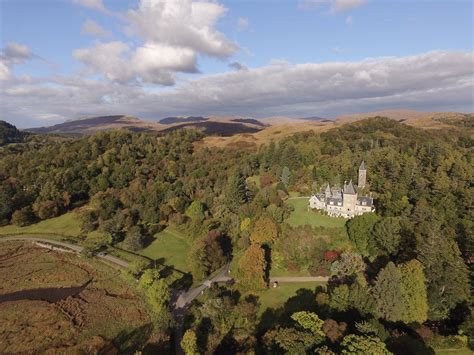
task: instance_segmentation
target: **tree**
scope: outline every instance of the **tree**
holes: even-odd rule
[[[347,327],[347,323],[343,322],[339,323],[336,321],[332,319],[328,319],[324,321],[324,323],[322,329],[324,333],[329,339],[332,343],[334,343],[343,337],[345,331],[346,331]]]
[[[415,322],[415,321],[421,323],[427,320],[428,308],[426,286],[426,280],[423,271],[423,266],[418,260],[412,260],[399,266],[401,273],[401,285],[403,308],[401,316],[401,320],[406,323]]]
[[[377,276],[373,290],[375,301],[376,312],[378,316],[390,321],[398,321],[402,319],[403,309],[402,297],[403,293],[401,288],[402,276],[400,271],[393,262],[389,262],[385,268],[381,270]]]
[[[342,349],[341,354],[362,355],[373,354],[382,355],[388,355],[392,353],[386,349],[386,345],[379,338],[371,336],[362,336],[351,334],[344,338],[341,344]]]
[[[145,237],[142,230],[139,226],[132,226],[126,233],[126,235],[123,244],[125,248],[130,250],[135,251],[139,250],[143,248],[145,244]]]
[[[194,243],[189,255],[188,261],[193,274],[198,279],[202,279],[209,275],[223,265],[224,265],[227,260],[222,246],[222,236],[218,230],[212,230],[204,237],[198,240]]]
[[[349,306],[349,289],[348,285],[344,284],[343,284],[336,287],[331,291],[330,296],[330,302],[329,304],[331,308],[337,311],[344,311],[348,310]]]
[[[286,188],[288,188],[290,179],[290,171],[288,167],[286,166],[282,169],[282,173],[280,179],[280,180]]]
[[[400,246],[401,240],[401,236],[400,234],[401,230],[400,219],[393,217],[388,217],[380,220],[374,225],[373,236],[373,241],[377,249],[384,255],[395,255],[398,251]]]
[[[351,252],[345,252],[341,254],[340,259],[333,262],[331,266],[331,274],[341,278],[354,275],[362,272],[365,270],[366,266],[362,258],[359,254]]]
[[[253,228],[252,232],[250,236],[250,242],[258,244],[270,244],[274,243],[278,235],[278,231],[277,226],[271,218],[267,217],[260,217],[255,224]]]
[[[365,315],[372,314],[374,310],[374,300],[370,289],[366,279],[363,274],[357,274],[356,278],[349,288],[349,299],[350,307],[359,311],[360,314]]]
[[[459,249],[455,241],[446,236],[441,236],[440,230],[432,230],[419,237],[418,254],[417,258],[423,265],[427,283],[427,288],[429,311],[428,319],[433,320],[446,319],[449,315],[450,311],[458,304],[468,299],[469,295],[469,283],[468,270],[461,257]]]
[[[253,290],[263,289],[267,286],[266,277],[266,268],[265,251],[257,244],[252,244],[247,249],[239,261],[236,276],[239,283],[244,289]]]
[[[365,257],[368,256],[372,256],[376,253],[372,249],[369,241],[371,237],[374,226],[380,218],[374,213],[365,213],[359,216],[356,216],[347,222],[347,231],[350,239],[353,243],[360,254]]]
[[[205,218],[204,211],[204,206],[201,202],[194,200],[191,204],[187,209],[185,214],[195,223],[201,223],[204,219]]]
[[[184,333],[184,334],[180,344],[183,350],[186,355],[197,355],[199,354],[197,344],[197,339],[196,334],[193,330],[189,329]]]
[[[12,216],[11,223],[13,224],[21,227],[26,226],[31,224],[35,222],[35,217],[33,212],[30,206],[27,206],[23,208],[14,212]]]
[[[241,205],[247,202],[247,189],[246,185],[245,180],[242,174],[238,172],[234,172],[227,181],[227,185],[225,191],[225,203],[232,211],[236,212]]]

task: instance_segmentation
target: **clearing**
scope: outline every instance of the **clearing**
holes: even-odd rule
[[[158,260],[162,263],[184,272],[188,272],[189,268],[187,262],[187,256],[192,244],[190,238],[185,235],[181,232],[171,227],[168,227],[155,235],[155,239],[149,246],[139,251],[139,253],[154,260]]]

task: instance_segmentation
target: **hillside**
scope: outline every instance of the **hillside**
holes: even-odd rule
[[[19,131],[15,126],[8,123],[9,122],[1,121],[0,119],[0,146],[2,146],[11,143],[17,143],[22,142],[25,136],[25,134]]]
[[[167,117],[162,119],[158,121],[159,123],[168,125],[171,124],[177,124],[193,122],[198,122],[207,121],[208,119],[209,118],[198,116],[190,116],[186,117]]]
[[[122,115],[114,115],[112,116],[101,116],[76,120],[71,120],[58,124],[52,126],[26,129],[26,131],[38,133],[63,133],[86,134],[90,134],[99,131],[121,129],[126,128],[135,131],[141,131],[158,130],[162,127],[157,122],[145,121],[134,117]]]

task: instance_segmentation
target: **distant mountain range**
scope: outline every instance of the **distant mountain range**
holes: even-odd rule
[[[429,113],[410,110],[384,110],[374,112],[342,115],[333,120],[317,116],[313,116],[301,118],[290,118],[282,116],[257,119],[252,118],[213,116],[208,117],[196,116],[179,117],[175,116],[164,118],[158,121],[151,121],[125,115],[100,116],[68,121],[53,126],[27,129],[24,131],[39,133],[72,134],[77,135],[92,134],[98,131],[121,129],[128,129],[134,131],[146,131],[167,132],[184,128],[192,128],[202,131],[205,135],[223,137],[237,136],[242,135],[241,139],[249,134],[260,133],[252,140],[279,138],[288,134],[308,130],[315,130],[328,129],[333,126],[365,119],[370,117],[381,116],[404,122],[407,124],[424,128],[441,128],[456,125],[471,124],[472,114],[464,114],[452,112],[445,113],[433,112]],[[467,123],[462,123],[467,117],[469,118]]]

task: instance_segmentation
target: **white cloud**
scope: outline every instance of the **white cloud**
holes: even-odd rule
[[[248,29],[249,25],[249,20],[247,18],[239,17],[237,23],[237,30],[240,31],[244,31]]]
[[[100,43],[91,48],[77,49],[73,52],[74,58],[86,64],[85,74],[103,74],[108,80],[126,81],[131,80],[133,77],[132,71],[128,62],[125,57],[125,55],[129,50],[129,46],[123,42],[117,41],[105,43]]]
[[[473,110],[472,100],[474,68],[474,57],[473,53],[435,51],[412,56],[368,59],[356,62],[337,62],[297,64],[278,62],[258,68],[205,76],[195,80],[184,81],[172,88],[152,91],[140,86],[100,80],[88,80],[81,78],[55,78],[53,82],[39,83],[18,83],[14,86],[0,91],[4,114],[14,123],[27,116],[39,123],[43,115],[58,115],[64,118],[75,118],[86,115],[110,114],[119,112],[146,118],[155,118],[167,115],[196,115],[229,114],[257,116],[286,115],[296,117],[318,115],[331,117],[342,112],[360,112],[399,107],[431,111],[442,110]]]
[[[129,29],[147,42],[161,43],[173,46],[189,48],[199,53],[220,58],[225,58],[235,53],[238,49],[237,45],[230,41],[220,32],[215,29],[217,20],[225,14],[226,8],[216,2],[183,0],[166,1],[160,0],[141,0],[137,9],[128,11],[127,18],[130,22]]]
[[[6,45],[6,47],[1,50],[0,55],[0,60],[6,64],[6,65],[21,64],[31,59],[35,56],[27,46],[17,43],[11,42]]]
[[[229,67],[236,70],[248,70],[248,67],[245,65],[239,62],[233,62],[228,64]]]
[[[0,81],[5,81],[11,78],[10,70],[9,69],[7,65],[2,62],[0,62]]]
[[[104,38],[108,38],[112,36],[112,32],[109,30],[104,29],[104,28],[94,21],[93,21],[89,19],[83,24],[82,29],[82,33],[91,35],[97,37]]]

